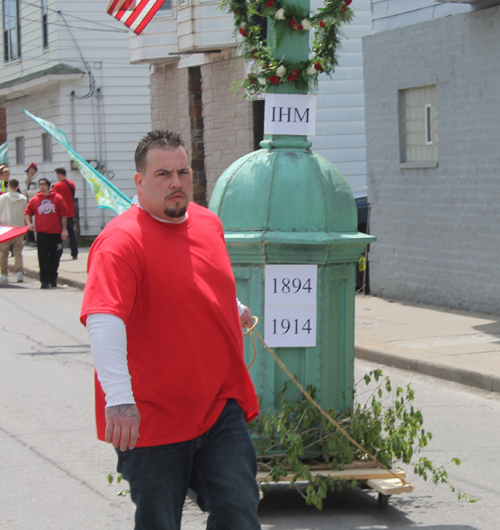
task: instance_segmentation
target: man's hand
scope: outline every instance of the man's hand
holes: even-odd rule
[[[61,238],[63,241],[67,239],[68,235],[68,233],[66,229],[63,229],[61,233]]]
[[[253,321],[251,317],[251,313],[250,309],[246,306],[242,306],[244,307],[244,311],[243,312],[240,316],[240,322],[242,327],[245,328],[251,328],[253,325]]]
[[[105,410],[106,425],[105,436],[106,442],[112,443],[115,448],[120,447],[121,451],[134,448],[136,444],[139,434],[140,414],[136,404],[126,404],[108,407]]]

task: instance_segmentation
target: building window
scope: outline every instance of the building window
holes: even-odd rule
[[[42,133],[42,161],[45,162],[47,161],[50,162],[52,161],[52,148],[51,135],[48,133]]]
[[[25,152],[24,137],[17,137],[15,138],[16,160],[16,164],[24,164],[25,162]]]
[[[3,0],[3,22],[4,44],[4,61],[7,62],[21,58],[20,26],[20,0]]]
[[[400,91],[400,115],[401,137],[401,163],[438,163],[438,155],[437,104],[436,86],[425,86]]]
[[[167,16],[172,15],[172,0],[164,0],[163,4],[160,7],[158,11],[158,15],[160,15]]]
[[[49,45],[48,19],[48,0],[41,0],[41,10],[42,32],[42,43],[43,49],[48,49]]]

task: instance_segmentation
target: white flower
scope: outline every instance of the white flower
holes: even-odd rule
[[[275,15],[274,15],[277,20],[284,20],[285,18],[285,12],[284,8],[280,8],[280,9],[276,11]]]
[[[282,65],[277,68],[276,73],[279,77],[283,77],[287,72],[286,68]]]
[[[259,81],[260,85],[265,86],[267,84],[267,80],[264,78],[260,77],[259,79],[258,77],[258,83]]]
[[[313,27],[308,19],[303,19],[301,23],[303,29],[305,30],[309,30]]]
[[[311,66],[311,67],[307,69],[307,74],[311,76],[315,75],[317,72],[317,71],[314,66]]]

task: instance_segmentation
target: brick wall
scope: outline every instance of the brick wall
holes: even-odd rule
[[[190,147],[190,134],[191,128],[189,116],[188,75],[188,68],[178,69],[176,64],[164,66],[155,66],[155,69],[151,76],[151,117],[153,129],[172,129],[181,134],[188,148]]]
[[[230,90],[234,80],[241,80],[244,75],[244,63],[242,59],[228,58],[201,66],[203,94],[204,139],[205,153],[205,162],[207,181],[207,198],[209,199],[218,178],[230,164],[242,156],[253,150],[253,115],[251,102],[243,99],[244,92],[240,91],[236,94]]]
[[[233,93],[230,88],[234,80],[240,80],[244,75],[244,63],[242,59],[233,59],[231,51],[225,55],[213,54],[211,62],[203,65],[198,69],[201,73],[202,107],[197,104],[193,105],[194,99],[193,92],[190,99],[190,81],[193,87],[199,80],[190,78],[198,67],[178,68],[177,64],[156,67],[151,77],[151,115],[153,128],[171,128],[181,133],[191,154],[194,155],[195,169],[200,172],[195,181],[195,191],[198,195],[199,202],[209,201],[211,193],[218,178],[230,164],[242,156],[253,150],[253,121],[252,102],[243,99],[244,92]],[[193,141],[202,128],[203,133],[204,159],[204,170],[200,165],[200,142]],[[205,184],[202,179],[206,179],[206,191],[201,189]]]
[[[372,292],[380,296],[494,313],[500,313],[500,263],[498,259],[500,203],[500,156],[498,147],[500,136],[500,38],[500,7],[447,17],[368,36],[363,39],[367,150],[368,190],[371,207],[371,231],[379,240],[370,247],[370,279]],[[436,84],[438,123],[438,167],[433,169],[400,169],[398,115],[398,90]]]
[[[6,140],[6,133],[7,129],[6,118],[6,109],[4,109],[0,108],[0,145],[4,143]]]

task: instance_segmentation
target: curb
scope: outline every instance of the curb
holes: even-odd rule
[[[361,359],[405,370],[412,371],[423,374],[469,386],[493,392],[500,392],[500,377],[485,374],[471,370],[464,369],[453,367],[416,359],[411,359],[367,348],[355,346],[355,357]]]
[[[67,285],[78,289],[83,291],[85,287],[85,282],[68,278],[64,276],[59,275],[58,278],[57,283],[61,285]],[[39,271],[34,271],[23,266],[23,272],[24,276],[37,280],[39,280]],[[15,271],[14,265],[9,265],[8,267],[9,271],[14,273]]]
[[[500,392],[500,377],[498,376],[484,374],[476,371],[447,366],[418,359],[405,357],[383,352],[373,349],[355,346],[355,357],[364,360],[404,370],[420,373],[426,375],[493,392]],[[69,278],[65,276],[58,276],[58,284],[63,285],[67,285],[83,291],[85,287],[85,282]],[[38,280],[39,278],[39,272],[31,269],[24,268],[24,276]],[[9,272],[15,272],[14,265],[9,265]]]

